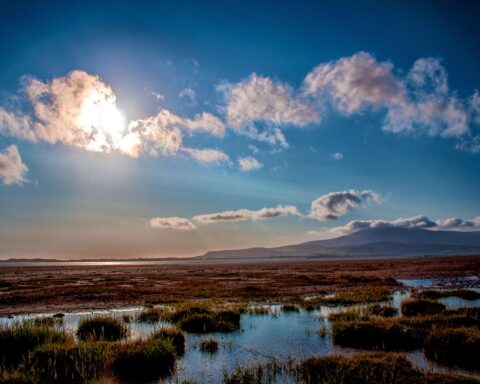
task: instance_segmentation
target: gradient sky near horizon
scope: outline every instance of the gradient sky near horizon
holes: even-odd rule
[[[331,237],[365,228],[391,226],[437,230],[474,230],[480,228],[480,95],[479,5],[469,1],[331,1],[238,2],[194,1],[0,1],[0,257],[111,258],[193,256],[210,250],[281,245]]]

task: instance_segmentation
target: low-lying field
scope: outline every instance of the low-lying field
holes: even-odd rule
[[[408,260],[418,267],[414,272],[404,260],[346,262],[339,271],[337,262],[282,264],[235,265],[231,266],[210,266],[208,270],[200,266],[198,272],[191,267],[188,274],[171,266],[140,268],[128,274],[122,267],[107,269],[113,276],[101,278],[120,290],[132,279],[143,280],[145,288],[135,288],[121,301],[116,301],[117,292],[110,290],[104,293],[104,307],[114,304],[143,304],[138,308],[125,308],[120,311],[76,314],[60,312],[77,302],[81,308],[88,303],[94,308],[101,302],[82,296],[83,284],[78,293],[69,292],[63,303],[51,301],[50,286],[58,288],[57,284],[67,284],[67,278],[58,276],[59,271],[27,270],[2,276],[7,282],[0,287],[0,312],[15,313],[21,308],[28,308],[28,312],[45,304],[54,315],[26,318],[0,319],[0,383],[106,384],[167,382],[172,383],[271,383],[336,384],[479,383],[480,329],[480,308],[452,308],[451,297],[467,300],[473,306],[478,292],[469,288],[466,280],[451,278],[456,268],[449,258],[434,260]],[[401,284],[400,279],[413,276],[448,279],[448,289],[412,289]],[[480,258],[458,258],[463,274],[480,276]],[[428,365],[411,360],[415,353],[449,372],[424,370]],[[14,305],[4,304],[17,294],[30,299]],[[46,292],[46,297],[35,299],[27,293],[37,292],[36,283]],[[170,283],[178,292],[166,288],[165,276],[175,276]],[[72,271],[61,270],[62,274],[81,273],[72,267]],[[105,287],[96,279],[97,289]],[[157,274],[158,281],[152,279],[151,273]],[[207,295],[207,285],[213,290]],[[116,285],[125,277],[121,287]],[[480,280],[470,277],[468,282]]]
[[[444,278],[453,276],[480,275],[480,257],[448,257],[408,259],[292,262],[286,263],[200,264],[117,266],[27,266],[17,267],[0,264],[0,315],[7,315],[40,312],[56,312],[73,310],[180,302],[191,300],[261,301],[298,298],[304,295],[331,292],[342,293],[335,299],[345,303],[364,300],[354,292],[360,287],[395,287],[394,278]],[[379,289],[373,302],[385,296],[385,290]]]

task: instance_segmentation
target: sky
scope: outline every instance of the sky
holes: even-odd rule
[[[479,5],[469,1],[282,1],[227,2],[205,1],[70,1],[16,2],[0,0],[0,258],[118,258],[195,256],[211,250],[283,245],[338,236],[371,227],[394,227],[473,231],[480,227],[480,94]]]

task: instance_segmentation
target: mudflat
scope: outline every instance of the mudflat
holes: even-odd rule
[[[269,262],[197,264],[182,263],[169,265],[41,266],[0,266],[0,315],[109,308],[156,303],[165,303],[204,299],[236,301],[240,302],[289,299],[309,294],[350,290],[363,285],[384,284],[390,278],[397,279],[420,278],[453,279],[471,275],[480,275],[480,256],[456,256],[452,257],[430,257],[393,259],[284,262]]]

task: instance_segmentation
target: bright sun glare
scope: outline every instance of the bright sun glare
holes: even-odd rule
[[[117,108],[115,97],[95,91],[84,101],[77,120],[79,127],[89,135],[91,135],[95,138],[89,144],[87,149],[95,151],[103,151],[111,149],[119,149],[123,152],[131,152],[134,143],[129,142],[125,144],[126,127],[127,129],[126,120],[122,112]]]

